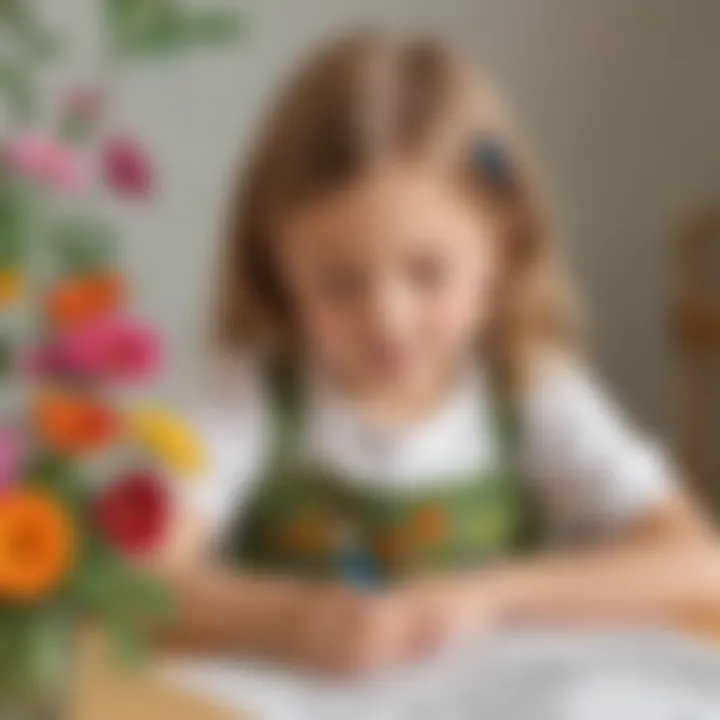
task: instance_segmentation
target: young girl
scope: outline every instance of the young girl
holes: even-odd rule
[[[301,69],[272,112],[233,203],[233,222],[220,276],[215,363],[198,415],[211,451],[213,470],[192,495],[189,509],[202,531],[191,535],[186,521],[165,567],[182,605],[179,636],[198,649],[270,656],[332,670],[364,670],[397,664],[463,636],[521,624],[671,621],[685,613],[720,608],[720,557],[705,523],[686,501],[662,455],[629,427],[602,394],[577,351],[578,333],[551,226],[525,159],[493,92],[438,43],[363,35],[334,44]],[[546,548],[558,540],[576,542],[574,550]]]

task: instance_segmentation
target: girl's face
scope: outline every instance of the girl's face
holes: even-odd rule
[[[342,191],[338,191],[296,212],[280,229],[280,266],[312,357],[344,381],[382,391],[434,380],[466,355],[488,317],[497,264],[497,254],[491,220],[484,221],[455,188],[422,168],[396,165],[378,171]]]

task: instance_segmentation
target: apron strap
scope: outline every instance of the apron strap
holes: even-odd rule
[[[269,362],[263,368],[263,378],[269,403],[269,426],[270,440],[267,458],[261,472],[272,483],[284,480],[288,475],[288,470],[296,466],[300,432],[300,407],[298,386],[295,373],[285,363]],[[251,565],[263,561],[265,550],[264,537],[267,508],[266,500],[272,493],[285,491],[281,488],[272,488],[263,480],[255,489],[249,503],[236,514],[225,550],[233,559],[247,562]]]
[[[493,414],[493,424],[497,446],[499,451],[499,457],[504,469],[513,472],[517,471],[517,460],[519,447],[522,436],[522,422],[517,402],[499,371],[490,372],[492,410]]]
[[[300,439],[302,434],[301,421],[303,399],[297,371],[286,362],[274,361],[267,364],[266,383],[270,401],[271,446],[270,465],[283,466],[297,461]]]
[[[522,531],[517,540],[517,549],[524,552],[532,552],[542,540],[543,532],[536,499],[532,490],[523,480],[523,473],[518,461],[523,433],[523,423],[517,400],[501,380],[494,380],[493,385],[494,423],[497,446],[499,450],[499,461],[502,471],[518,502],[522,504],[524,517]]]

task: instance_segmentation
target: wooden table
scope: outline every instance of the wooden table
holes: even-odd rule
[[[229,712],[203,699],[174,687],[158,678],[158,674],[150,668],[136,671],[121,670],[109,660],[102,641],[95,637],[89,637],[83,643],[77,676],[78,680],[77,689],[70,715],[70,720],[237,720],[238,714]]]
[[[83,644],[78,673],[78,688],[69,720],[234,720],[249,717],[236,711],[231,712],[215,705],[211,701],[188,692],[161,679],[157,671],[146,669],[134,672],[120,669],[110,661],[101,641],[96,637],[89,637]],[[682,623],[690,635],[704,639],[705,644],[720,640],[720,622],[717,616],[701,617],[696,613],[684,619]]]

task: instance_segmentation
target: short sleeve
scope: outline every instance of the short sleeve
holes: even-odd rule
[[[560,537],[597,534],[618,529],[631,522],[671,494],[675,474],[662,449],[626,420],[589,372],[579,367],[564,365],[549,371],[528,395],[523,407],[523,463],[528,476],[534,486],[553,535]]]
[[[189,403],[189,415],[206,449],[208,460],[207,472],[184,491],[185,499],[199,516],[201,522],[209,527],[215,539],[220,537],[248,500],[258,481],[267,443],[267,404],[260,372],[249,358],[213,358],[204,368],[194,397]]]

